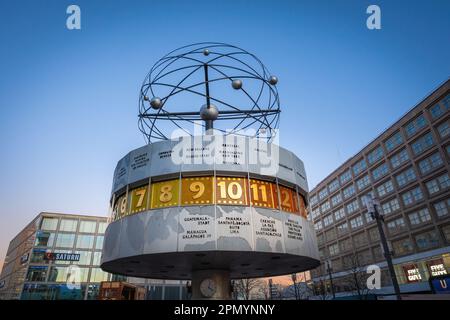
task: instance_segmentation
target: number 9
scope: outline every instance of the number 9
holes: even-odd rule
[[[193,195],[193,199],[197,199],[201,197],[204,193],[205,189],[205,185],[201,182],[194,182],[192,183],[191,183],[189,188],[191,192],[197,192],[195,193],[197,194]]]

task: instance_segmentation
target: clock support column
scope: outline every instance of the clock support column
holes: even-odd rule
[[[196,270],[192,272],[192,300],[228,300],[231,298],[231,294],[230,275],[228,270],[216,270]]]

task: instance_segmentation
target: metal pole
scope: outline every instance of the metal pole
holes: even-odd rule
[[[205,82],[206,103],[208,110],[210,107],[210,102],[209,83],[208,70],[208,66],[205,62],[204,66]],[[210,130],[211,129],[213,129],[213,120],[205,120],[205,130],[207,134]]]
[[[396,295],[398,300],[401,300],[400,290],[396,276],[392,261],[391,253],[388,246],[384,231],[382,224],[382,220],[384,223],[384,218],[379,214],[378,209],[378,205],[374,203],[373,207],[374,209],[374,218],[376,219],[378,230],[380,235],[380,239],[382,243],[383,248],[385,257],[387,262],[388,268],[392,281],[394,289]]]
[[[333,299],[335,299],[335,292],[334,288],[332,275],[331,272],[332,271],[330,265],[329,261],[327,261],[327,269],[329,276],[330,280],[331,292],[332,290]]]
[[[293,281],[294,286],[295,298],[297,301],[298,299],[298,293],[296,279],[296,274],[292,274],[291,276]]]

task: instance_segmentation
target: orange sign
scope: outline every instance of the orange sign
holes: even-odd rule
[[[247,183],[247,179],[238,177],[216,177],[216,194],[217,204],[236,205],[248,205]]]
[[[156,182],[151,184],[152,188],[151,189],[151,209],[161,208],[166,207],[178,206],[179,202],[179,185],[180,179],[175,179],[161,182]]]
[[[250,194],[251,204],[257,207],[274,208],[278,208],[277,204],[278,200],[275,200],[278,196],[276,192],[276,186],[274,183],[270,182],[253,179],[250,179]]]
[[[213,177],[194,177],[190,178],[182,178],[181,197],[181,205],[185,206],[188,205],[209,205],[214,204],[213,181]]]
[[[281,209],[283,211],[292,212],[290,213],[296,212],[297,209],[298,211],[297,197],[296,193],[291,189],[283,186],[279,186],[280,195]]]
[[[130,192],[130,200],[131,204],[130,213],[132,214],[137,213],[143,211],[147,209],[148,197],[148,185],[144,185],[146,186],[140,187],[135,189]]]

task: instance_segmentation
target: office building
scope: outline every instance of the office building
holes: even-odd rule
[[[379,295],[392,294],[393,290],[382,248],[376,223],[368,212],[365,206],[366,197],[376,196],[380,203],[379,209],[385,220],[385,232],[392,251],[395,271],[402,293],[430,293],[430,288],[427,280],[431,276],[450,274],[450,180],[449,176],[450,142],[449,108],[450,104],[450,80],[447,80],[364,148],[329,175],[310,192],[310,217],[313,221],[318,238],[321,266],[312,271],[312,277],[315,284],[323,287],[322,293],[331,293],[331,278],[336,297],[354,294],[359,290],[359,297],[366,286],[365,282],[359,283],[355,274],[372,264],[376,264],[382,268],[381,279],[382,288],[370,292]]]
[[[103,271],[99,267],[103,243],[103,237],[107,224],[107,217],[102,217],[42,212],[31,221],[10,243],[0,277],[0,299],[47,300],[70,299],[97,299],[100,281],[112,280],[113,276]]]

